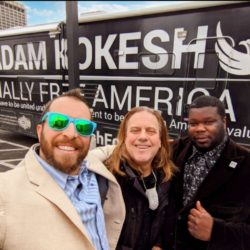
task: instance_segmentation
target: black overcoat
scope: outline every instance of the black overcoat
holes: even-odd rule
[[[168,205],[168,198],[169,182],[163,182],[163,176],[161,171],[156,170],[155,172],[157,179],[157,191],[159,199],[159,207],[155,210],[150,210],[148,200],[145,194],[145,191],[140,183],[140,178],[129,166],[122,164],[121,168],[126,173],[124,176],[116,175],[117,180],[121,187],[126,208],[126,215],[125,220],[118,244],[117,250],[151,250],[154,245],[161,246],[162,244],[162,229],[164,221],[166,208]]]
[[[186,161],[191,154],[192,150],[192,144],[188,137],[175,141],[173,145],[173,160],[180,170],[174,179],[171,194],[174,204],[176,213],[171,215],[173,219],[175,215],[175,226],[174,230],[166,220],[166,232],[172,232],[164,237],[173,237],[174,244],[173,249],[182,250],[250,250],[250,151],[238,145],[230,139],[226,143],[226,145],[222,152],[220,157],[206,177],[198,189],[192,201],[185,207],[182,206],[183,187],[183,169]],[[191,208],[193,208],[198,199],[204,208],[213,216],[214,220],[211,239],[210,242],[204,242],[196,239],[190,235],[187,229],[187,217]]]

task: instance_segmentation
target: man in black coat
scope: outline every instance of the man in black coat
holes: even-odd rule
[[[178,139],[173,144],[173,161],[180,170],[173,181],[172,190],[173,203],[175,208],[175,216],[172,216],[166,223],[166,234],[172,230],[173,242],[173,248],[169,247],[165,249],[188,250],[250,250],[250,151],[238,145],[229,138],[226,132],[226,123],[225,108],[220,100],[211,96],[202,96],[195,99],[189,108],[188,117],[188,137]],[[175,217],[175,229],[171,229],[171,218],[172,222]],[[170,240],[170,236],[166,235],[166,241]]]

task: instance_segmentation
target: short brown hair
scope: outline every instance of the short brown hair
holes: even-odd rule
[[[51,106],[54,101],[60,98],[65,97],[71,97],[82,102],[90,109],[88,104],[85,98],[83,93],[80,88],[74,88],[76,89],[72,89],[66,92],[59,96],[58,96],[51,100],[46,104],[44,109],[41,115],[41,117],[43,117],[45,113],[49,111]]]

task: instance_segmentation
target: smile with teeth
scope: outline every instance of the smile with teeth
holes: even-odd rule
[[[74,147],[68,146],[59,145],[58,147],[60,150],[69,151],[75,151],[76,149]]]

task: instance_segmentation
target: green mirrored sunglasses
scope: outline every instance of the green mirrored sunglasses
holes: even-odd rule
[[[41,117],[40,123],[42,123],[47,119],[48,124],[50,128],[57,131],[61,131],[67,128],[71,122],[73,122],[76,130],[81,136],[89,136],[93,135],[97,125],[95,122],[89,120],[72,118],[64,114],[52,112],[46,112],[42,118]]]

